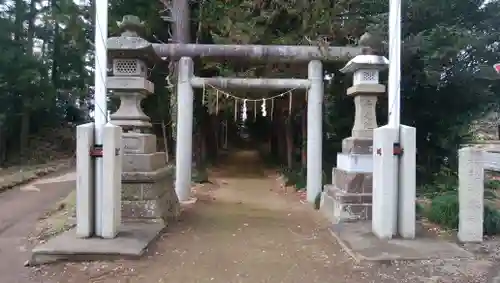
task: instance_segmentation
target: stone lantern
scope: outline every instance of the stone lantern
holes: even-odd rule
[[[378,95],[383,95],[386,91],[386,86],[379,83],[379,72],[388,68],[388,61],[384,56],[370,55],[358,55],[346,64],[340,71],[344,73],[353,73],[353,86],[347,90],[347,95],[354,97],[355,109],[355,118],[352,132],[352,136],[349,140],[364,139],[373,140],[373,129],[377,128],[376,114],[375,109]]]
[[[376,55],[358,55],[347,63],[340,71],[353,74],[353,86],[347,89],[347,95],[353,96],[355,105],[355,119],[350,137],[344,139],[342,143],[342,152],[337,154],[337,167],[332,170],[332,184],[324,187],[321,209],[335,224],[343,221],[366,220],[371,219],[372,211],[372,183],[373,161],[372,151],[373,143],[373,130],[377,128],[376,109],[377,97],[386,93],[386,86],[379,83],[379,72],[388,67],[388,61],[385,57]]]
[[[109,38],[107,42],[108,48],[108,57],[112,64],[112,76],[108,77],[107,83],[112,95],[120,98],[120,105],[117,111],[111,115],[111,123],[123,128],[123,144],[124,148],[122,182],[122,215],[124,220],[158,220],[166,222],[169,218],[176,217],[179,211],[179,203],[173,187],[173,168],[167,165],[165,152],[157,152],[156,136],[150,133],[152,126],[150,119],[143,111],[141,107],[141,101],[154,92],[154,84],[148,80],[148,68],[161,60],[154,51],[151,43],[140,37],[139,33],[143,28],[143,24],[137,16],[124,16],[122,21],[117,23],[121,31],[121,36]]]
[[[152,82],[147,79],[148,73],[148,65],[152,65],[160,59],[153,50],[151,43],[139,37],[139,32],[143,29],[143,24],[138,17],[132,16],[124,16],[123,20],[117,23],[122,33],[120,37],[108,38],[108,55],[112,63],[112,72],[113,76],[108,79],[108,89],[112,90],[114,95],[120,99],[120,108],[110,116],[113,124],[121,126],[125,132],[132,130],[141,132],[151,127],[150,118],[142,111],[141,102],[146,96],[154,93],[154,86]]]

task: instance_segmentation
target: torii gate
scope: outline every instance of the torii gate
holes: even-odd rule
[[[177,115],[176,168],[176,175],[175,188],[180,201],[188,201],[190,197],[191,183],[193,108],[193,88],[201,88],[205,85],[210,85],[222,88],[253,88],[278,90],[287,89],[303,89],[308,91],[307,120],[307,198],[308,202],[314,202],[322,190],[322,108],[324,87],[323,86],[324,77],[322,61],[347,61],[356,55],[373,53],[371,47],[329,47],[325,55],[319,47],[311,46],[245,45],[218,45],[196,44],[154,44],[153,48],[160,57],[181,58],[178,65],[179,70],[177,94],[178,111]],[[237,78],[202,78],[194,76],[192,57],[226,57],[257,59],[265,59],[271,61],[308,62],[308,79]]]

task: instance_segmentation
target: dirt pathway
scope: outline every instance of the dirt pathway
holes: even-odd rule
[[[224,167],[211,173],[219,185],[211,188],[203,187],[197,191],[198,201],[195,206],[184,212],[182,222],[170,228],[150,250],[146,257],[138,261],[95,262],[91,263],[65,263],[33,269],[36,282],[87,283],[91,282],[112,283],[122,282],[135,283],[201,283],[206,282],[229,283],[281,283],[317,283],[407,282],[478,282],[464,275],[475,271],[462,262],[443,263],[439,261],[424,261],[409,263],[392,263],[381,265],[357,264],[344,254],[327,230],[328,224],[311,205],[301,203],[295,195],[284,195],[275,178],[267,176],[256,153],[247,151],[231,156]]]
[[[25,261],[29,259],[31,249],[27,237],[32,231],[40,216],[60,199],[66,196],[74,187],[71,182],[65,182],[74,178],[74,173],[66,173],[56,177],[54,176],[37,180],[22,186],[11,189],[0,194],[0,268],[1,282],[10,283],[19,283],[38,282],[29,280],[29,270],[23,266]]]

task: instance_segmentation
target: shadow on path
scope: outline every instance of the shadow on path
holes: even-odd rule
[[[335,255],[340,251],[328,234],[320,233],[320,228],[326,228],[326,223],[321,223],[311,215],[315,212],[307,206],[279,194],[279,186],[275,178],[268,177],[258,152],[246,150],[236,152],[229,156],[222,165],[212,171],[211,175],[219,186],[215,188],[201,188],[198,192],[199,201],[186,215],[185,221],[158,244],[158,249],[163,256],[158,258],[154,265],[129,282],[253,282],[335,282],[336,276],[329,271],[329,266],[335,262]],[[350,261],[341,254],[340,259],[345,262]]]
[[[220,178],[243,179],[251,178],[264,179],[267,177],[260,155],[257,151],[249,150],[241,150],[227,156],[224,160],[222,164],[215,168],[213,168],[211,176],[213,178]]]
[[[224,163],[211,171],[211,178],[216,185],[207,184],[197,189],[198,202],[183,212],[181,221],[169,228],[149,251],[147,256],[137,261],[127,261],[80,263],[62,263],[38,270],[37,282],[98,283],[202,283],[206,282],[227,283],[359,283],[378,282],[382,283],[423,282],[473,282],[457,271],[453,276],[436,267],[444,263],[429,261],[404,264],[375,265],[355,263],[343,253],[327,230],[329,224],[308,204],[301,204],[295,195],[285,195],[275,176],[267,174],[257,152],[241,151],[231,154]]]
[[[146,283],[161,282],[185,283],[204,282],[218,282],[222,283],[241,282],[257,283],[262,282],[310,282],[336,282],[337,275],[333,274],[330,269],[331,265],[350,264],[350,260],[343,255],[326,230],[326,224],[312,215],[317,215],[309,205],[305,205],[290,197],[283,196],[275,176],[269,178],[257,151],[238,151],[227,157],[224,163],[210,171],[211,177],[217,185],[206,185],[197,190],[198,202],[192,207],[183,212],[182,221],[168,230],[150,250],[148,257],[139,261],[122,261],[106,264],[106,269],[96,263],[83,266],[79,264],[60,264],[44,271],[60,282],[114,282]]]

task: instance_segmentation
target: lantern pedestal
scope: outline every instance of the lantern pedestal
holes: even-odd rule
[[[351,136],[343,140],[342,147],[342,152],[337,154],[337,167],[332,170],[332,184],[325,186],[322,195],[322,202],[320,207],[324,214],[335,224],[348,221],[368,220],[372,219],[372,184],[373,162],[372,150],[373,146],[373,131],[377,126],[375,106],[379,95],[383,95],[386,90],[384,85],[378,83],[379,71],[387,67],[387,63],[385,57],[372,55],[361,55],[352,59],[341,71],[345,73],[353,73],[353,86],[347,90],[347,95],[353,96],[355,105],[355,118]]]

